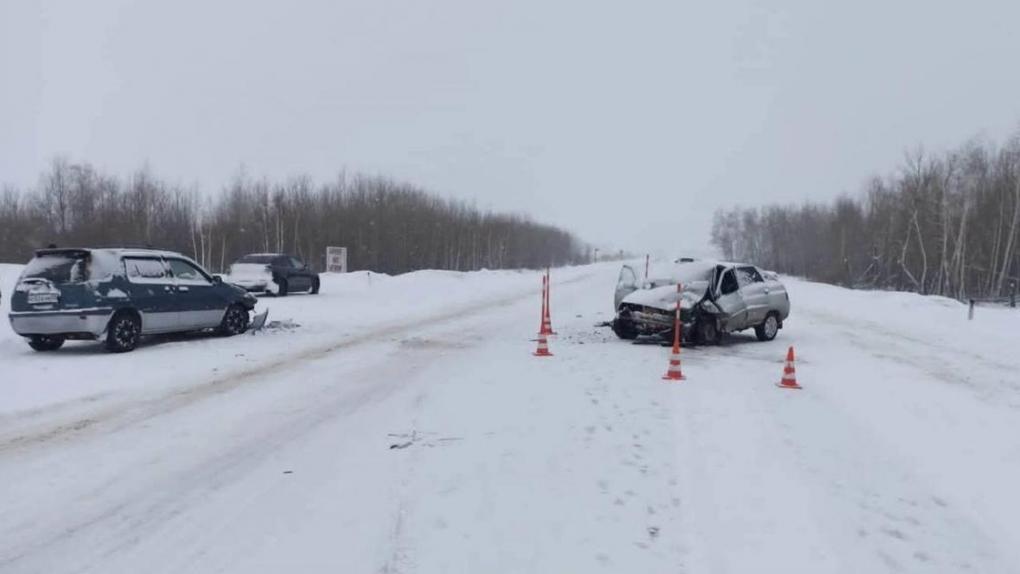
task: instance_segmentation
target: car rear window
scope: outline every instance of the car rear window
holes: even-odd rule
[[[53,253],[37,256],[31,260],[25,268],[22,275],[22,279],[44,279],[56,284],[79,283],[88,280],[88,253]]]

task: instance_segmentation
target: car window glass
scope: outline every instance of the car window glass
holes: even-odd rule
[[[720,291],[724,295],[734,293],[740,288],[733,269],[730,269],[725,272],[722,278]]]
[[[277,257],[273,262],[274,265],[280,266],[286,268],[291,266],[289,258],[285,257]]]
[[[162,260],[155,258],[124,258],[124,263],[127,277],[130,282],[135,283],[166,283],[170,282],[170,278],[166,268]]]
[[[299,259],[291,257],[290,260],[292,267],[297,268],[299,269],[304,267],[304,265]]]
[[[79,283],[87,280],[87,261],[84,255],[78,254],[49,254],[36,257],[27,265],[22,275],[22,279],[46,279],[56,284],[73,283]]]
[[[742,267],[737,269],[737,275],[740,286],[744,287],[756,282],[763,282],[762,278],[755,268],[751,267]]]
[[[178,283],[189,284],[208,284],[210,283],[203,272],[193,265],[185,261],[177,259],[169,259],[168,262],[172,272]]]

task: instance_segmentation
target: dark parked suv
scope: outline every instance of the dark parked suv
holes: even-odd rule
[[[318,274],[298,258],[286,254],[276,253],[257,253],[243,256],[231,265],[229,270],[228,281],[249,291],[269,293],[281,296],[294,292],[307,292],[317,294],[320,288],[320,279]]]
[[[255,298],[243,290],[211,276],[194,261],[178,253],[152,250],[124,249],[46,249],[37,251],[34,258],[25,268],[11,297],[10,322],[15,332],[27,338],[30,346],[37,351],[57,350],[67,339],[88,340],[103,340],[110,351],[123,352],[135,349],[141,335],[196,331],[214,328],[224,335],[235,335],[245,331],[249,324],[249,314],[256,304]]]

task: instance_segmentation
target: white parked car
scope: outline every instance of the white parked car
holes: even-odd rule
[[[225,280],[248,291],[273,294],[279,296],[285,296],[289,293],[298,292],[320,293],[320,276],[297,257],[281,253],[257,253],[244,256],[232,264]]]

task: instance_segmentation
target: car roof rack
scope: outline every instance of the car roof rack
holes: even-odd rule
[[[58,254],[75,255],[87,256],[91,253],[89,249],[81,248],[69,248],[50,247],[42,249],[38,249],[34,251],[35,256],[54,255]]]

